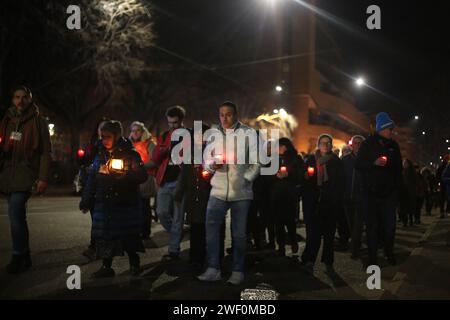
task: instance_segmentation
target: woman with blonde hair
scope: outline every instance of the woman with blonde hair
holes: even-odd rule
[[[130,134],[129,138],[133,144],[134,147],[140,155],[148,174],[148,178],[147,181],[140,185],[140,190],[142,202],[143,214],[143,221],[142,238],[145,240],[149,240],[151,233],[151,212],[150,199],[156,195],[156,185],[155,181],[156,167],[151,158],[151,155],[155,144],[150,133],[143,123],[135,120],[130,127]]]

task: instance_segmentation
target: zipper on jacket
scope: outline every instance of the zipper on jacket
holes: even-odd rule
[[[226,165],[226,169],[227,181],[226,180],[227,185],[226,200],[227,201],[228,201],[229,189],[229,180],[228,169],[228,165]]]

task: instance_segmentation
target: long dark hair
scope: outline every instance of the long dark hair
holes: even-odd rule
[[[285,151],[286,155],[293,156],[297,156],[298,152],[290,139],[286,137],[283,137],[279,139],[279,145],[281,146],[285,146],[287,150]]]

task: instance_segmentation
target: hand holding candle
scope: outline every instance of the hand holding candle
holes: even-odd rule
[[[377,166],[381,166],[382,167],[386,166],[388,160],[387,156],[383,155],[378,158],[377,159],[374,164]]]
[[[206,170],[202,170],[202,173],[201,174],[203,179],[208,179],[210,175],[210,173]]]
[[[281,179],[287,177],[288,175],[287,167],[283,165],[284,166],[281,166],[276,176]]]

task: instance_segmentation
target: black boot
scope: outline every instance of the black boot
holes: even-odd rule
[[[31,258],[29,253],[21,255],[13,255],[10,262],[6,267],[8,273],[12,274],[16,274],[24,272],[28,270],[32,265]]]
[[[115,276],[115,272],[110,266],[109,268],[104,266],[102,266],[99,270],[92,274],[92,278],[96,279],[101,278],[108,278],[113,277]]]
[[[130,274],[133,276],[139,276],[142,270],[141,271],[140,262],[140,258],[138,254],[131,254],[133,255],[129,256],[130,270]]]

